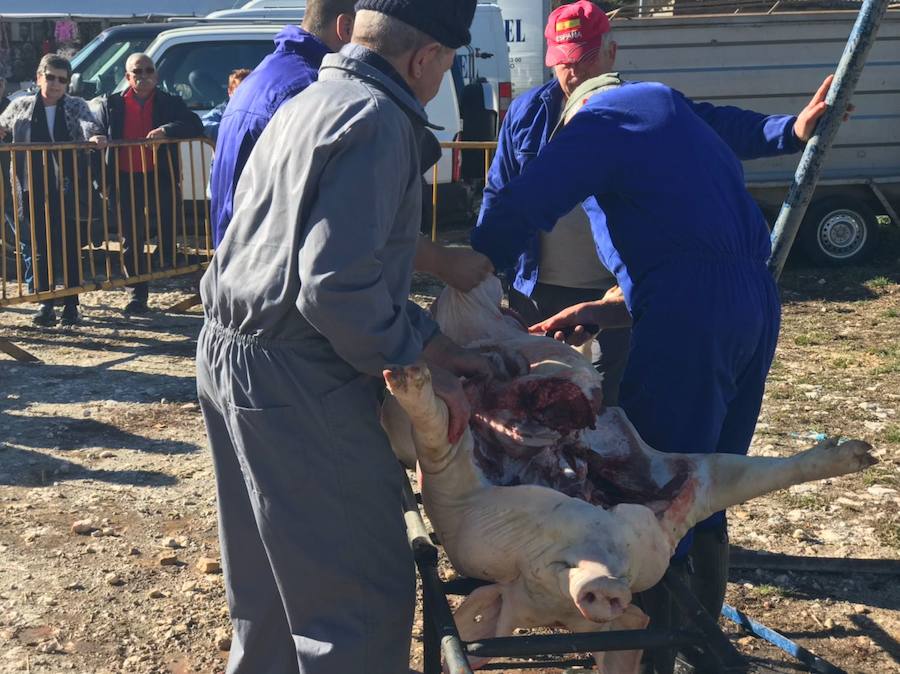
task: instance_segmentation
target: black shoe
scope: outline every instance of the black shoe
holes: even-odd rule
[[[50,327],[55,325],[57,321],[54,308],[51,302],[42,305],[38,313],[32,319],[33,324],[42,327]]]
[[[142,315],[150,312],[150,308],[145,301],[137,299],[132,299],[126,306],[122,312],[126,315]]]
[[[61,317],[61,325],[66,326],[72,326],[77,325],[82,320],[77,305],[73,304],[68,304],[64,306]]]

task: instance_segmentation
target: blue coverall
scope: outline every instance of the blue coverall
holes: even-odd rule
[[[740,159],[797,151],[799,144],[793,135],[793,116],[770,117],[737,109],[695,103],[663,84],[627,82],[618,88],[595,95],[564,129],[522,168],[521,175],[488,192],[491,200],[472,234],[472,247],[489,256],[498,269],[516,268],[514,287],[527,294],[535,281],[537,230],[550,231],[559,217],[584,200],[601,262],[616,275],[633,318],[632,348],[620,391],[620,403],[644,440],[659,451],[686,453],[746,453],[751,441],[779,331],[780,305],[776,287],[765,265],[771,248],[765,219],[745,188]],[[722,524],[723,513],[710,519]],[[679,554],[690,545],[686,537]]]
[[[324,57],[330,50],[319,38],[296,25],[287,25],[275,38],[276,50],[262,61],[234,92],[219,123],[216,150],[210,177],[211,211],[214,247],[218,247],[232,218],[234,193],[239,179],[253,148],[276,111],[285,103],[317,80],[319,68]]]

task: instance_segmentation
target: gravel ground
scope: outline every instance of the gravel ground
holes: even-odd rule
[[[213,475],[194,391],[193,356],[201,319],[198,312],[123,319],[126,293],[118,291],[83,296],[84,324],[73,330],[32,328],[30,306],[3,310],[1,334],[42,358],[43,365],[20,364],[0,357],[0,672],[186,673],[223,671],[229,632],[217,546]],[[784,323],[752,454],[786,456],[811,445],[820,434],[863,438],[875,444],[881,463],[864,474],[795,487],[732,510],[732,542],[747,549],[807,556],[900,560],[900,274],[896,244],[867,267],[839,271],[791,268],[784,278]],[[727,601],[849,672],[900,672],[900,589],[896,575],[734,570]],[[736,629],[729,632],[744,653],[792,672],[789,658]],[[158,285],[150,304],[162,309],[192,294],[192,281],[179,279]],[[439,288],[425,277],[416,277],[416,298],[426,304]],[[421,669],[421,625],[416,622],[412,666]],[[887,233],[897,245],[897,228]]]

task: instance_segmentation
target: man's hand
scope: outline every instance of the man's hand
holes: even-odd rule
[[[495,365],[491,360],[477,351],[463,348],[459,346],[443,334],[437,334],[424,349],[423,356],[430,369],[436,367],[446,370],[456,376],[471,378],[481,377],[486,379],[493,377],[496,373]]]
[[[795,137],[803,143],[807,143],[814,133],[819,119],[824,115],[829,106],[824,102],[834,78],[833,74],[825,78],[825,79],[808,104],[798,115],[793,130]],[[850,104],[843,117],[843,121],[847,121],[850,114],[856,107]]]
[[[592,301],[570,306],[548,319],[530,327],[529,332],[533,334],[548,335],[559,341],[567,343],[572,346],[581,346],[593,337],[583,326],[598,323],[597,317],[599,301]],[[568,328],[573,328],[567,336],[564,330]]]
[[[94,135],[89,138],[89,142],[95,145],[101,149],[105,148],[107,145],[107,137],[103,135]]]
[[[468,292],[478,285],[494,272],[494,267],[487,257],[467,247],[445,247],[432,242],[424,237],[420,237],[416,252],[415,265],[416,271],[428,273],[438,278],[448,285],[462,292]]]
[[[464,392],[459,378],[446,370],[432,364],[429,368],[432,378],[432,386],[436,396],[443,400],[447,406],[449,414],[448,439],[452,445],[459,441],[468,425],[471,412],[469,402]]]
[[[159,127],[152,130],[147,134],[146,139],[163,139],[167,137],[167,135],[163,127]]]
[[[585,328],[586,325],[598,325],[600,329],[629,327],[632,322],[620,286],[614,286],[599,300],[579,304],[566,308],[548,319],[530,327],[528,331],[534,334],[550,334],[553,338],[567,343],[573,346],[580,346],[593,337]],[[573,328],[568,335],[565,328]]]

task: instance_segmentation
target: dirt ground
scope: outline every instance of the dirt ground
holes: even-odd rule
[[[84,324],[73,330],[33,328],[30,306],[0,312],[0,334],[41,357],[42,365],[19,364],[0,355],[0,672],[163,673],[222,672],[229,632],[217,547],[214,479],[194,390],[193,356],[201,319],[199,312],[123,319],[126,293],[120,291],[83,296]],[[863,474],[796,487],[734,509],[730,516],[732,542],[746,549],[816,557],[863,558],[900,561],[900,231],[886,229],[888,243],[872,265],[841,271],[792,267],[783,278],[784,316],[781,339],[751,453],[784,457],[811,445],[820,434],[867,439],[875,445],[882,463]],[[733,569],[727,602],[849,672],[900,672],[900,588],[895,575]],[[728,628],[741,651],[784,671],[796,671],[790,658],[742,632]],[[158,285],[150,304],[161,309],[191,295],[191,280],[180,280]],[[438,286],[418,277],[417,298],[428,302]],[[414,627],[413,667],[421,669],[421,623]]]

